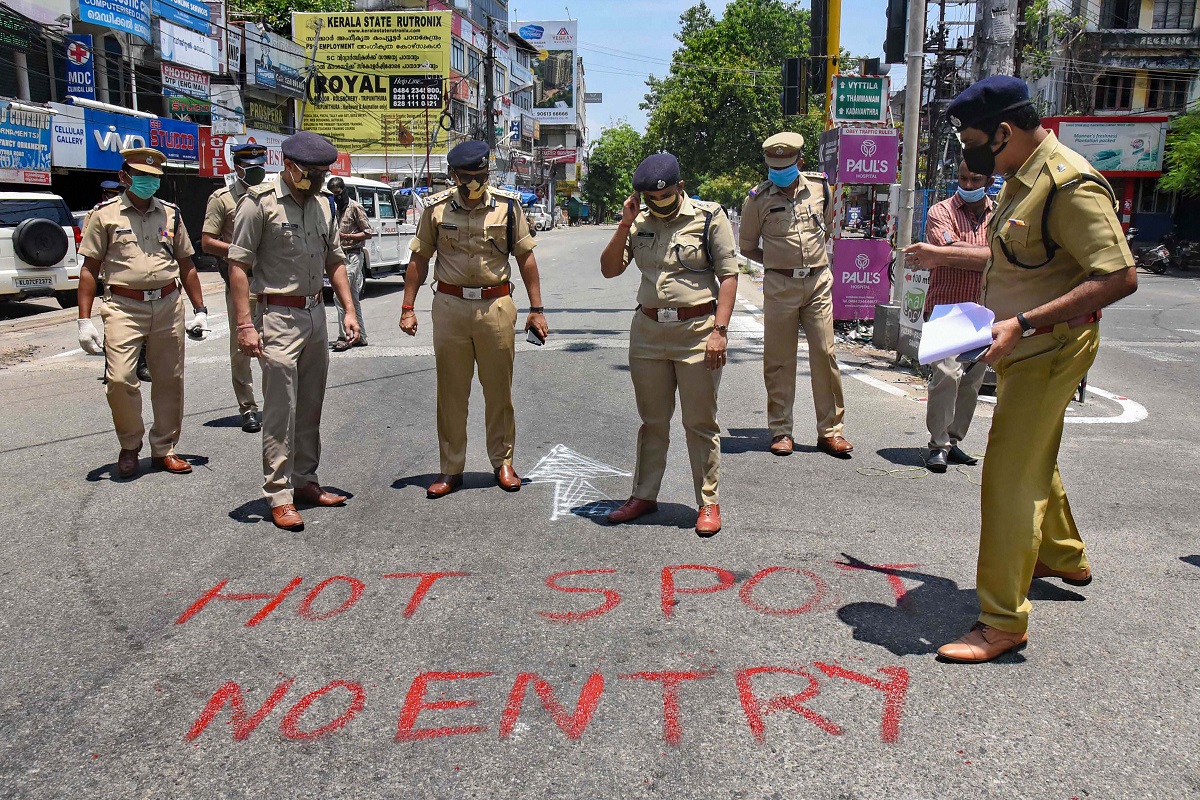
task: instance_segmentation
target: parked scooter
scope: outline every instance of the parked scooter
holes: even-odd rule
[[[1200,266],[1200,243],[1181,240],[1176,232],[1172,231],[1164,235],[1161,241],[1167,247],[1170,254],[1170,265],[1181,270],[1187,270],[1194,266]]]
[[[1168,247],[1160,243],[1159,245],[1136,252],[1135,257],[1135,266],[1155,274],[1165,274],[1170,263],[1171,257]],[[1131,227],[1127,230],[1126,239],[1132,251],[1133,241],[1139,229]]]

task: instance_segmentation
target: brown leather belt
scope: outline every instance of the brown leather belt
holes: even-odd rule
[[[639,306],[639,310],[646,316],[659,322],[674,321],[683,321],[715,313],[716,304],[714,300],[698,306],[675,308],[652,308],[644,306]]]
[[[512,286],[510,282],[496,286],[486,287],[463,287],[438,280],[437,287],[438,292],[465,299],[478,300],[483,299],[488,300],[512,295]]]
[[[148,302],[164,298],[169,296],[177,290],[178,284],[173,281],[170,283],[157,289],[151,290],[139,290],[121,286],[109,285],[108,290],[113,294],[120,296],[143,301]]]
[[[321,304],[321,294],[317,293],[310,296],[278,295],[274,294],[257,294],[257,302],[260,304],[280,306],[299,309],[312,308]]]
[[[1069,328],[1073,328],[1088,324],[1099,322],[1102,316],[1101,312],[1098,311],[1093,313],[1077,317],[1067,321],[1066,324]],[[1043,326],[1035,329],[1030,336],[1052,333],[1056,326]]]

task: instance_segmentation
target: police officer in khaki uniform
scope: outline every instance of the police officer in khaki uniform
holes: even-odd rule
[[[840,372],[834,352],[832,277],[828,268],[826,238],[834,215],[827,180],[823,173],[801,173],[803,138],[799,133],[783,132],[770,137],[762,144],[770,178],[751,190],[743,206],[739,236],[742,255],[764,265],[764,371],[771,452],[782,457],[793,453],[793,419],[799,327],[803,327],[809,348],[809,366],[817,420],[817,448],[830,455],[846,459],[854,448],[843,436],[844,399]]]
[[[433,335],[437,376],[437,417],[441,475],[426,491],[429,498],[443,497],[461,486],[466,456],[468,403],[476,365],[484,395],[487,449],[498,485],[506,491],[517,492],[522,484],[512,465],[515,442],[515,416],[511,396],[517,311],[512,295],[510,254],[515,257],[532,306],[524,329],[534,331],[544,341],[549,331],[541,303],[540,280],[533,249],[535,245],[517,196],[488,185],[489,149],[485,142],[469,141],[456,145],[446,157],[457,187],[429,197],[410,247],[412,255],[406,276],[400,327],[407,334],[416,335],[418,322],[414,307],[417,291],[425,279],[430,259],[437,254],[434,276],[438,283],[432,309]]]
[[[687,198],[677,158],[667,152],[649,156],[635,170],[632,181],[636,193],[627,199],[618,228],[601,257],[602,274],[607,278],[619,277],[633,260],[642,274],[630,335],[629,364],[640,419],[632,496],[607,516],[610,523],[624,523],[654,511],[666,465],[670,426],[678,393],[699,513],[695,529],[700,536],[712,536],[721,529],[718,489],[720,462],[720,427],[716,419],[718,389],[727,351],[727,330],[736,297],[738,269],[731,224],[718,204]],[[646,200],[647,212],[640,212],[641,199]]]
[[[988,229],[991,259],[983,274],[982,303],[995,313],[992,344],[985,358],[998,373],[997,401],[984,461],[977,589],[982,614],[967,635],[938,649],[941,657],[962,662],[985,662],[1026,643],[1030,604],[1027,594],[1032,578],[1054,577],[1076,587],[1090,583],[1091,572],[1058,470],[1057,459],[1067,405],[1095,359],[1098,346],[1100,309],[1136,291],[1136,271],[1117,216],[1113,190],[1083,157],[1060,144],[1052,132],[1043,129],[1023,80],[993,75],[969,87],[952,102],[946,112],[964,147],[964,159],[971,173],[1003,175],[1006,180]]]
[[[263,493],[270,500],[275,526],[292,531],[304,528],[295,502],[318,506],[340,506],[347,498],[322,489],[317,477],[321,449],[320,425],[329,361],[327,322],[322,296],[324,275],[347,308],[345,326],[350,342],[358,335],[358,323],[352,309],[336,219],[321,189],[338,152],[334,145],[319,135],[304,130],[286,139],[282,146],[285,167],[277,180],[250,187],[238,204],[229,252],[230,294],[234,304],[237,339],[243,354],[259,357],[263,375]],[[253,291],[258,308],[252,317],[248,297]]]
[[[121,450],[116,464],[119,477],[130,478],[137,474],[145,426],[142,417],[140,384],[135,374],[139,351],[145,343],[149,368],[154,378],[150,391],[154,421],[149,437],[153,465],[171,473],[190,473],[191,464],[174,454],[183,422],[184,310],[179,288],[181,280],[196,313],[186,329],[198,336],[208,326],[200,282],[191,257],[195,253],[176,205],[156,198],[166,160],[162,153],[149,147],[120,151],[124,161],[119,177],[127,192],[96,207],[88,217],[78,252],[84,259],[80,277],[78,333],[80,345],[87,353],[105,353],[107,381],[106,392]],[[102,278],[106,286],[101,312],[105,333],[103,340],[90,319],[97,283]]]
[[[249,188],[261,184],[265,178],[266,147],[255,142],[230,147],[235,180],[214,192],[209,199],[202,231],[202,250],[219,258],[224,268],[226,283],[226,302],[230,321],[235,319],[234,307],[230,297],[230,284],[228,274],[228,252],[233,233],[236,206]],[[242,352],[236,335],[231,335],[229,345],[232,381],[242,420],[242,431],[255,433],[261,430],[261,415],[254,393],[250,356]],[[256,298],[251,294],[249,299],[251,319],[256,315]]]

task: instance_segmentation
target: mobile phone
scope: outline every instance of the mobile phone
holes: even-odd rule
[[[531,327],[527,331],[526,341],[539,347],[544,345],[545,341],[535,329]]]
[[[990,345],[986,345],[965,352],[957,356],[957,361],[962,364],[967,365],[972,365],[980,361],[986,354],[990,348]]]

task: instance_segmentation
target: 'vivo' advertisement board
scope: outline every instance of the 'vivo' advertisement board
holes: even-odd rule
[[[891,243],[884,239],[839,239],[834,241],[833,272],[833,291],[834,319],[840,321],[873,320],[876,304],[889,302],[890,286],[888,276],[888,266],[891,256]]]
[[[150,146],[149,119],[87,108],[50,103],[55,112],[52,125],[52,149],[54,166],[117,172],[124,161],[119,152],[123,149]]]

